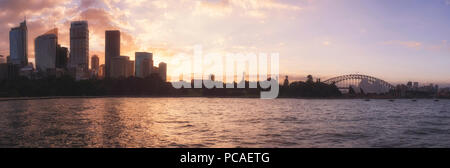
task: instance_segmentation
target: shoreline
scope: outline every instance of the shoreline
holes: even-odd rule
[[[57,96],[35,97],[0,97],[0,102],[7,101],[33,100],[37,100],[60,99],[79,99],[83,98],[83,99],[106,98],[238,98],[259,99],[259,97],[249,97],[241,96],[243,97],[235,96],[200,96],[135,96],[129,95],[131,96]],[[300,99],[315,100],[319,99],[324,100],[409,100],[407,99],[414,100],[446,100],[446,98],[368,98],[360,97],[356,98],[344,97],[329,97],[321,98],[299,97],[279,97],[275,99]]]

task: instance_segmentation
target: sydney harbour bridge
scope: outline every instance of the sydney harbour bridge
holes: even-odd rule
[[[323,82],[328,84],[332,84],[334,83],[339,89],[346,90],[350,89],[350,87],[354,89],[355,91],[360,92],[358,91],[363,91],[366,93],[383,93],[388,92],[391,90],[395,89],[395,86],[381,79],[374,77],[366,75],[355,74],[351,74],[347,75],[344,75],[331,78]]]

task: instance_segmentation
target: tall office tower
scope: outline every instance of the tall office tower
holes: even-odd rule
[[[13,64],[21,66],[27,66],[28,64],[28,47],[27,40],[28,35],[27,31],[26,20],[21,23],[19,27],[12,28],[9,33],[10,43],[10,60]]]
[[[68,48],[60,46],[59,44],[58,46],[56,58],[56,68],[65,69],[67,68],[68,58],[68,52],[69,54]]]
[[[158,69],[159,71],[159,75],[164,82],[168,81],[167,80],[167,64],[163,62],[162,61],[159,65]]]
[[[37,37],[35,40],[35,56],[36,68],[38,71],[45,72],[56,68],[56,62],[58,47],[58,40],[57,29],[54,29],[42,35]]]
[[[135,55],[136,64],[135,67],[135,76],[137,77],[144,78],[151,74],[151,70],[153,66],[153,55],[152,53],[142,52],[136,52]]]
[[[116,30],[112,30],[110,31],[106,31],[105,34],[105,77],[108,78],[114,76],[116,76],[112,74],[112,62],[113,58],[121,56],[120,55],[120,31]]]
[[[93,55],[91,58],[91,70],[96,71],[100,70],[99,69],[99,57],[97,55]]]
[[[70,68],[76,68],[78,73],[79,72],[88,72],[89,66],[89,35],[88,22],[86,21],[76,21],[71,23],[70,32],[70,56],[69,60]]]

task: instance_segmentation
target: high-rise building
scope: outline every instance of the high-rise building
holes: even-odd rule
[[[162,61],[159,65],[158,69],[159,71],[159,75],[164,82],[167,81],[167,64],[163,62]]]
[[[67,47],[61,47],[59,44],[58,47],[56,59],[56,68],[66,69],[67,68],[68,58],[68,54],[69,52]]]
[[[112,74],[112,62],[113,58],[121,56],[120,55],[120,31],[116,30],[105,31],[105,77],[108,78],[114,76],[116,76]]]
[[[89,35],[88,22],[86,21],[76,21],[71,23],[70,32],[70,54],[69,63],[70,68],[75,68],[80,70],[75,70],[78,72],[84,72],[84,73],[88,72],[89,66]]]
[[[96,71],[100,70],[99,69],[99,57],[97,55],[93,55],[91,58],[91,70]]]
[[[111,61],[111,78],[124,78],[128,77],[133,76],[134,70],[134,61],[130,61],[128,56],[119,56],[117,57],[113,57]]]
[[[136,52],[135,55],[135,62],[136,60],[135,69],[135,76],[137,77],[144,78],[150,75],[152,70],[153,64],[153,55],[152,53],[142,52]]]
[[[91,77],[96,78],[98,78],[99,74],[99,57],[97,55],[93,55],[91,58]]]
[[[43,72],[47,72],[48,70],[52,70],[56,68],[56,62],[58,47],[58,40],[57,29],[54,29],[42,35],[37,37],[35,40],[35,55],[36,69],[39,71]]]
[[[152,74],[153,70],[153,60],[149,59],[146,59],[142,60],[140,68],[143,73],[142,72],[142,77],[144,78],[150,76]]]
[[[26,20],[21,23],[19,27],[15,27],[11,29],[9,33],[10,45],[10,59],[11,63],[16,64],[14,65],[24,66],[28,65],[28,47],[27,40],[28,34],[27,29]]]

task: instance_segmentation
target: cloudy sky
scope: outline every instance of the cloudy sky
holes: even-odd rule
[[[276,0],[71,0],[0,0],[0,55],[9,55],[8,33],[11,27],[17,26],[26,15],[28,21],[30,57],[34,57],[34,38],[55,27],[59,28],[60,43],[64,46],[69,46],[69,34],[70,20],[89,20],[91,55],[99,54],[103,63],[104,50],[104,31],[108,29],[120,29],[122,33],[122,55],[127,55],[134,59],[134,51],[145,51],[154,52],[155,62],[167,61],[170,74],[171,57],[180,52],[192,52],[192,47],[197,44],[202,45],[205,51],[226,52],[280,52],[280,73],[289,75],[295,80],[309,74],[325,79],[334,76],[355,73],[370,75],[384,79],[392,83],[403,83],[410,80],[428,83],[450,84],[450,0]]]

